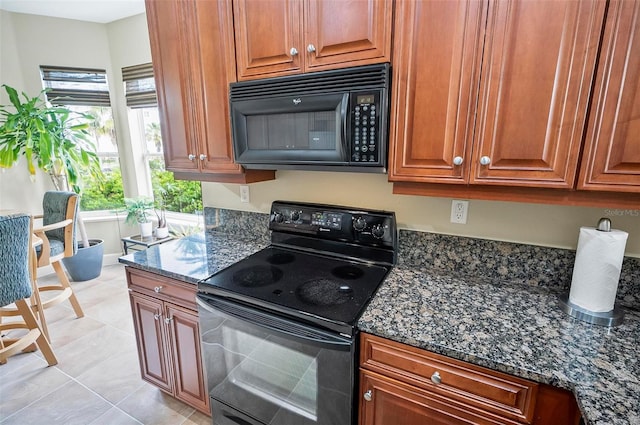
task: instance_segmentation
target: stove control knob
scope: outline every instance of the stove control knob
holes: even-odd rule
[[[283,214],[279,212],[275,212],[274,215],[273,221],[274,221],[277,223],[283,223],[284,221],[284,216]]]
[[[358,216],[360,217],[355,218],[353,224],[354,229],[357,231],[361,231],[365,229],[366,225],[366,221],[362,216]]]
[[[292,212],[291,213],[291,221],[298,221],[300,219],[300,215],[298,211],[294,211]]]
[[[376,238],[380,239],[381,238],[384,236],[385,230],[383,226],[379,224],[377,224],[373,226],[371,231],[373,236]]]

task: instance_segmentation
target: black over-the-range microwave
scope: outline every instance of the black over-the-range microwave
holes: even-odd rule
[[[373,172],[383,173],[387,171],[387,162],[390,68],[388,63],[236,83],[230,84],[230,102],[234,155],[235,161],[246,168],[263,169],[295,169]]]

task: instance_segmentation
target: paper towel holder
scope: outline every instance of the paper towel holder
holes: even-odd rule
[[[614,305],[613,310],[606,312],[594,312],[581,307],[571,302],[569,298],[568,294],[561,294],[559,298],[561,310],[569,315],[578,319],[592,324],[612,327],[620,325],[622,323],[624,316],[624,310]],[[604,232],[611,232],[611,220],[607,218],[600,218],[597,224],[596,230]]]
[[[614,327],[619,325],[622,323],[624,316],[624,311],[622,308],[614,306],[614,309],[608,312],[593,312],[576,305],[569,300],[568,294],[563,294],[559,296],[560,307],[562,311],[575,318],[592,324],[610,327]]]

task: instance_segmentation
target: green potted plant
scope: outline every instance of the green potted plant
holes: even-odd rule
[[[155,211],[153,202],[150,198],[144,197],[140,197],[136,198],[125,198],[125,209],[127,212],[127,216],[124,223],[133,224],[138,223],[140,226],[140,233],[142,238],[147,238],[152,236],[152,223],[150,219],[150,214]]]
[[[163,186],[155,190],[155,197],[156,201],[155,206],[155,211],[158,221],[158,225],[156,229],[156,237],[160,239],[165,238],[169,236],[169,231],[168,224],[166,218],[166,199],[168,195],[168,190]]]
[[[35,97],[30,97],[23,92],[21,97],[15,89],[7,85],[3,85],[12,106],[0,106],[0,168],[10,168],[23,156],[26,160],[26,165],[31,178],[35,179],[37,168],[49,175],[56,190],[72,190],[81,195],[79,176],[90,175],[98,180],[103,177],[95,147],[88,130],[92,117],[86,114],[75,112],[65,107],[53,106],[44,100],[45,89]],[[89,240],[82,219],[78,216],[77,222],[81,239],[76,256],[65,258],[63,262],[73,280],[88,280],[79,276],[99,276],[100,270],[80,273],[75,276],[70,264],[77,257],[76,264],[91,264],[95,267],[102,267],[103,241],[98,239]],[[100,261],[85,261],[84,256],[100,256]]]

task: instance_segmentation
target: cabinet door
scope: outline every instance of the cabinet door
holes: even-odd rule
[[[175,381],[175,396],[209,415],[209,398],[206,386],[205,372],[203,366],[201,355],[198,322],[197,313],[171,304],[166,304],[166,314],[173,361]]]
[[[620,0],[612,0],[609,5],[596,80],[584,152],[579,189],[627,192],[640,192],[640,53],[640,1]]]
[[[197,150],[196,143],[197,137],[191,124],[192,108],[190,92],[192,88],[189,50],[187,17],[192,4],[188,2],[146,0],[146,8],[155,78],[166,168],[172,171],[194,171],[199,168],[196,159]],[[189,159],[189,155],[193,155],[193,159]]]
[[[235,68],[233,32],[233,22],[231,0],[221,0],[214,2],[206,0],[197,0],[195,14],[192,27],[194,38],[197,42],[197,69],[204,70],[194,77],[194,85],[203,89],[194,91],[195,104],[202,105],[203,111],[198,120],[198,159],[202,173],[239,174],[244,170],[234,162],[233,156],[228,95],[229,84],[235,81]]]
[[[361,371],[360,412],[360,425],[387,425],[391,424],[414,425],[444,425],[517,424],[517,422],[482,415],[469,408],[449,402],[445,399],[436,397],[426,392],[394,380],[385,378],[372,372]],[[370,400],[368,402],[364,397],[365,393]]]
[[[296,73],[301,72],[303,65],[304,48],[302,39],[303,29],[302,0],[234,0],[233,5],[237,68],[238,80],[244,80]]]
[[[356,1],[334,0],[305,0],[305,32],[304,41],[305,67],[306,72],[318,70],[386,62],[390,62],[393,2],[389,0],[360,0]]]
[[[437,1],[429,2],[405,1],[396,3],[394,36],[393,87],[390,127],[390,166],[389,181],[465,183],[468,179],[468,175],[473,124],[476,110],[477,90],[487,5],[486,1],[469,0],[465,1]],[[457,166],[453,161],[456,157],[461,161]]]
[[[478,117],[475,128],[471,183],[566,188],[573,188],[575,181],[579,154],[585,126],[587,107],[596,61],[597,50],[602,28],[606,2],[599,0],[578,1],[496,0],[490,2],[480,88]]]
[[[172,381],[170,373],[170,367],[164,322],[162,302],[131,291],[130,296],[136,340],[138,348],[142,379],[147,381],[172,394]]]

